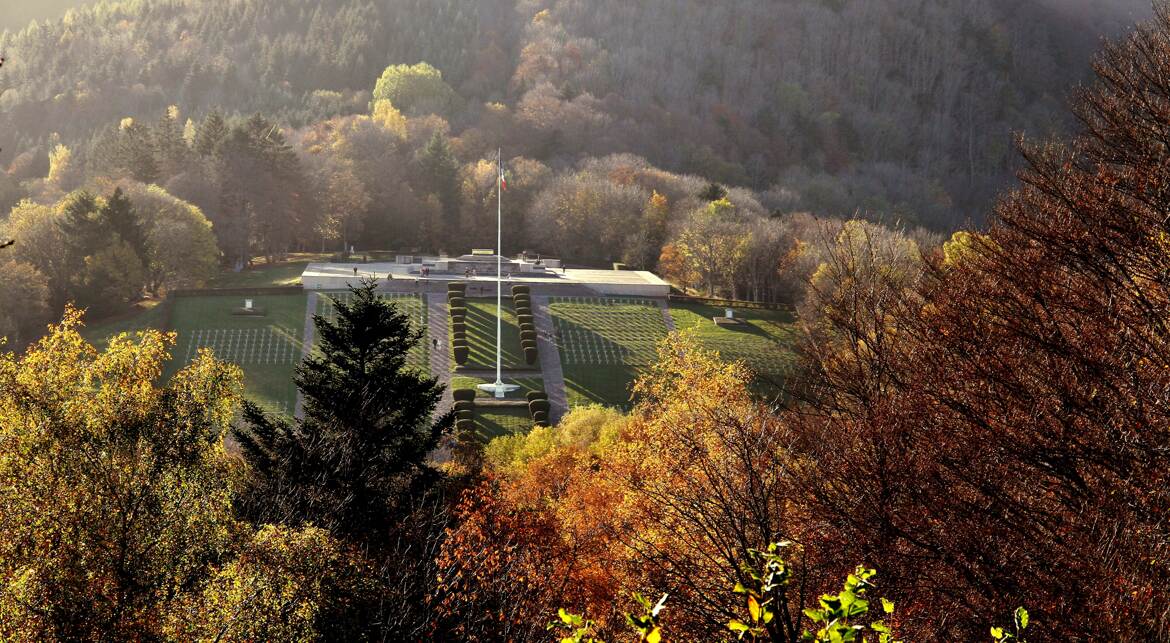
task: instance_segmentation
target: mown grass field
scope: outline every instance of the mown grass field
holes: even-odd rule
[[[668,332],[661,308],[653,301],[623,298],[553,298],[550,303],[566,384],[566,391],[570,407],[594,402],[625,409],[630,407],[630,388],[641,370],[656,359],[656,346]],[[694,304],[670,305],[670,316],[678,330],[694,329],[701,344],[727,360],[743,360],[756,375],[755,388],[762,395],[775,395],[791,367],[793,359],[791,348],[796,332],[795,322],[790,312],[765,310],[736,310],[736,315],[746,323],[735,329],[717,327],[711,318],[724,315],[724,308]]]
[[[413,328],[424,333],[420,341],[410,350],[407,364],[429,374],[429,346],[425,334],[427,326],[427,311],[425,303],[419,295],[408,293],[378,293],[378,298],[385,301],[390,301],[410,318]],[[349,303],[353,295],[348,291],[319,291],[318,296],[316,313],[331,321],[335,320],[334,302]]]
[[[570,406],[597,403],[629,409],[630,388],[640,369],[653,361],[656,355],[656,346],[669,332],[658,303],[649,300],[618,298],[577,298],[557,297],[550,300],[550,307],[566,385],[566,394]]]
[[[467,300],[467,338],[469,345],[469,357],[464,369],[471,370],[494,369],[496,362],[496,301],[494,297],[489,299],[477,298]],[[503,300],[501,355],[504,369],[539,369],[539,364],[529,365],[525,363],[521,347],[518,323],[510,298]],[[456,364],[452,355],[452,365]]]
[[[533,423],[528,409],[520,407],[487,407],[477,406],[475,410],[475,416],[476,430],[485,442],[498,437],[520,433],[526,433],[532,429]]]
[[[208,288],[254,288],[299,285],[302,273],[309,263],[327,261],[331,255],[327,253],[296,253],[288,256],[287,261],[269,265],[264,263],[263,259],[257,259],[253,268],[236,272],[228,270],[223,271],[206,284]]]
[[[724,316],[725,308],[696,304],[671,304],[670,313],[678,330],[694,329],[702,346],[719,353],[721,358],[728,361],[742,361],[755,373],[757,392],[767,395],[775,394],[793,366],[794,356],[791,349],[798,333],[794,314],[788,311],[735,309],[735,316],[744,322],[742,326],[729,328],[717,326],[711,318]]]
[[[504,377],[504,383],[516,385],[520,387],[516,392],[510,395],[508,399],[525,399],[526,394],[530,391],[544,390],[544,384],[543,379],[539,377],[510,378]],[[481,384],[494,383],[494,378],[471,377],[457,375],[451,378],[451,389],[458,389],[462,388],[473,389],[477,391],[477,397],[488,399],[490,395],[475,388]]]
[[[158,329],[162,328],[165,308],[162,301],[157,300],[140,303],[134,312],[113,318],[100,321],[92,325],[87,324],[81,331],[83,337],[100,350],[106,347],[110,338],[122,333],[133,333],[149,329]]]
[[[286,295],[252,297],[255,307],[265,310],[265,316],[250,316],[232,315],[233,310],[243,305],[243,298],[238,296],[215,295],[175,298],[171,314],[171,328],[179,334],[173,358],[165,374],[169,376],[186,364],[203,348],[210,348],[217,358],[238,364],[244,371],[245,395],[270,411],[292,416],[295,407],[296,389],[292,381],[293,370],[302,357],[306,294]]]

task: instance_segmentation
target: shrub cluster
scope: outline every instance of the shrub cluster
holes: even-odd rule
[[[512,294],[514,306],[520,330],[521,347],[524,353],[525,362],[530,365],[534,365],[538,360],[537,335],[534,317],[532,313],[530,287],[526,285],[512,285]]]
[[[469,345],[466,335],[466,284],[459,282],[448,283],[448,305],[451,323],[453,356],[457,364],[461,366],[466,364],[469,356]]]

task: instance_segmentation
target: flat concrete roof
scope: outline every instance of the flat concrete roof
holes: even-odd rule
[[[424,279],[417,274],[418,264],[387,263],[313,263],[308,265],[302,275],[302,284],[311,289],[331,288],[337,282],[362,278],[386,279],[390,277],[406,280],[422,279],[431,281],[496,282],[495,275],[485,275],[467,278],[456,274],[443,274],[433,273]],[[651,272],[645,271],[591,269],[578,269],[568,268],[563,271],[558,269],[537,273],[514,272],[505,281],[516,283],[559,285],[657,287],[669,290],[669,284]]]

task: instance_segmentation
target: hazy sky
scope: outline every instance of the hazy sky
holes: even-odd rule
[[[1041,2],[1083,16],[1089,24],[1102,19],[1115,24],[1102,25],[1106,31],[1112,31],[1116,26],[1125,25],[1148,18],[1152,13],[1152,0],[1018,0],[1024,2]],[[19,29],[25,26],[32,20],[42,20],[60,17],[70,7],[91,4],[97,0],[0,0],[0,29]]]
[[[27,25],[30,21],[57,18],[63,15],[67,8],[91,3],[91,0],[0,0],[0,29],[8,29],[13,30],[22,28]]]

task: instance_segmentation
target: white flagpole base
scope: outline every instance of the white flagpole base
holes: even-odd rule
[[[490,384],[480,384],[477,388],[488,393],[493,395],[496,398],[505,398],[508,393],[514,392],[520,388],[518,385],[507,384],[497,381],[496,383]]]

